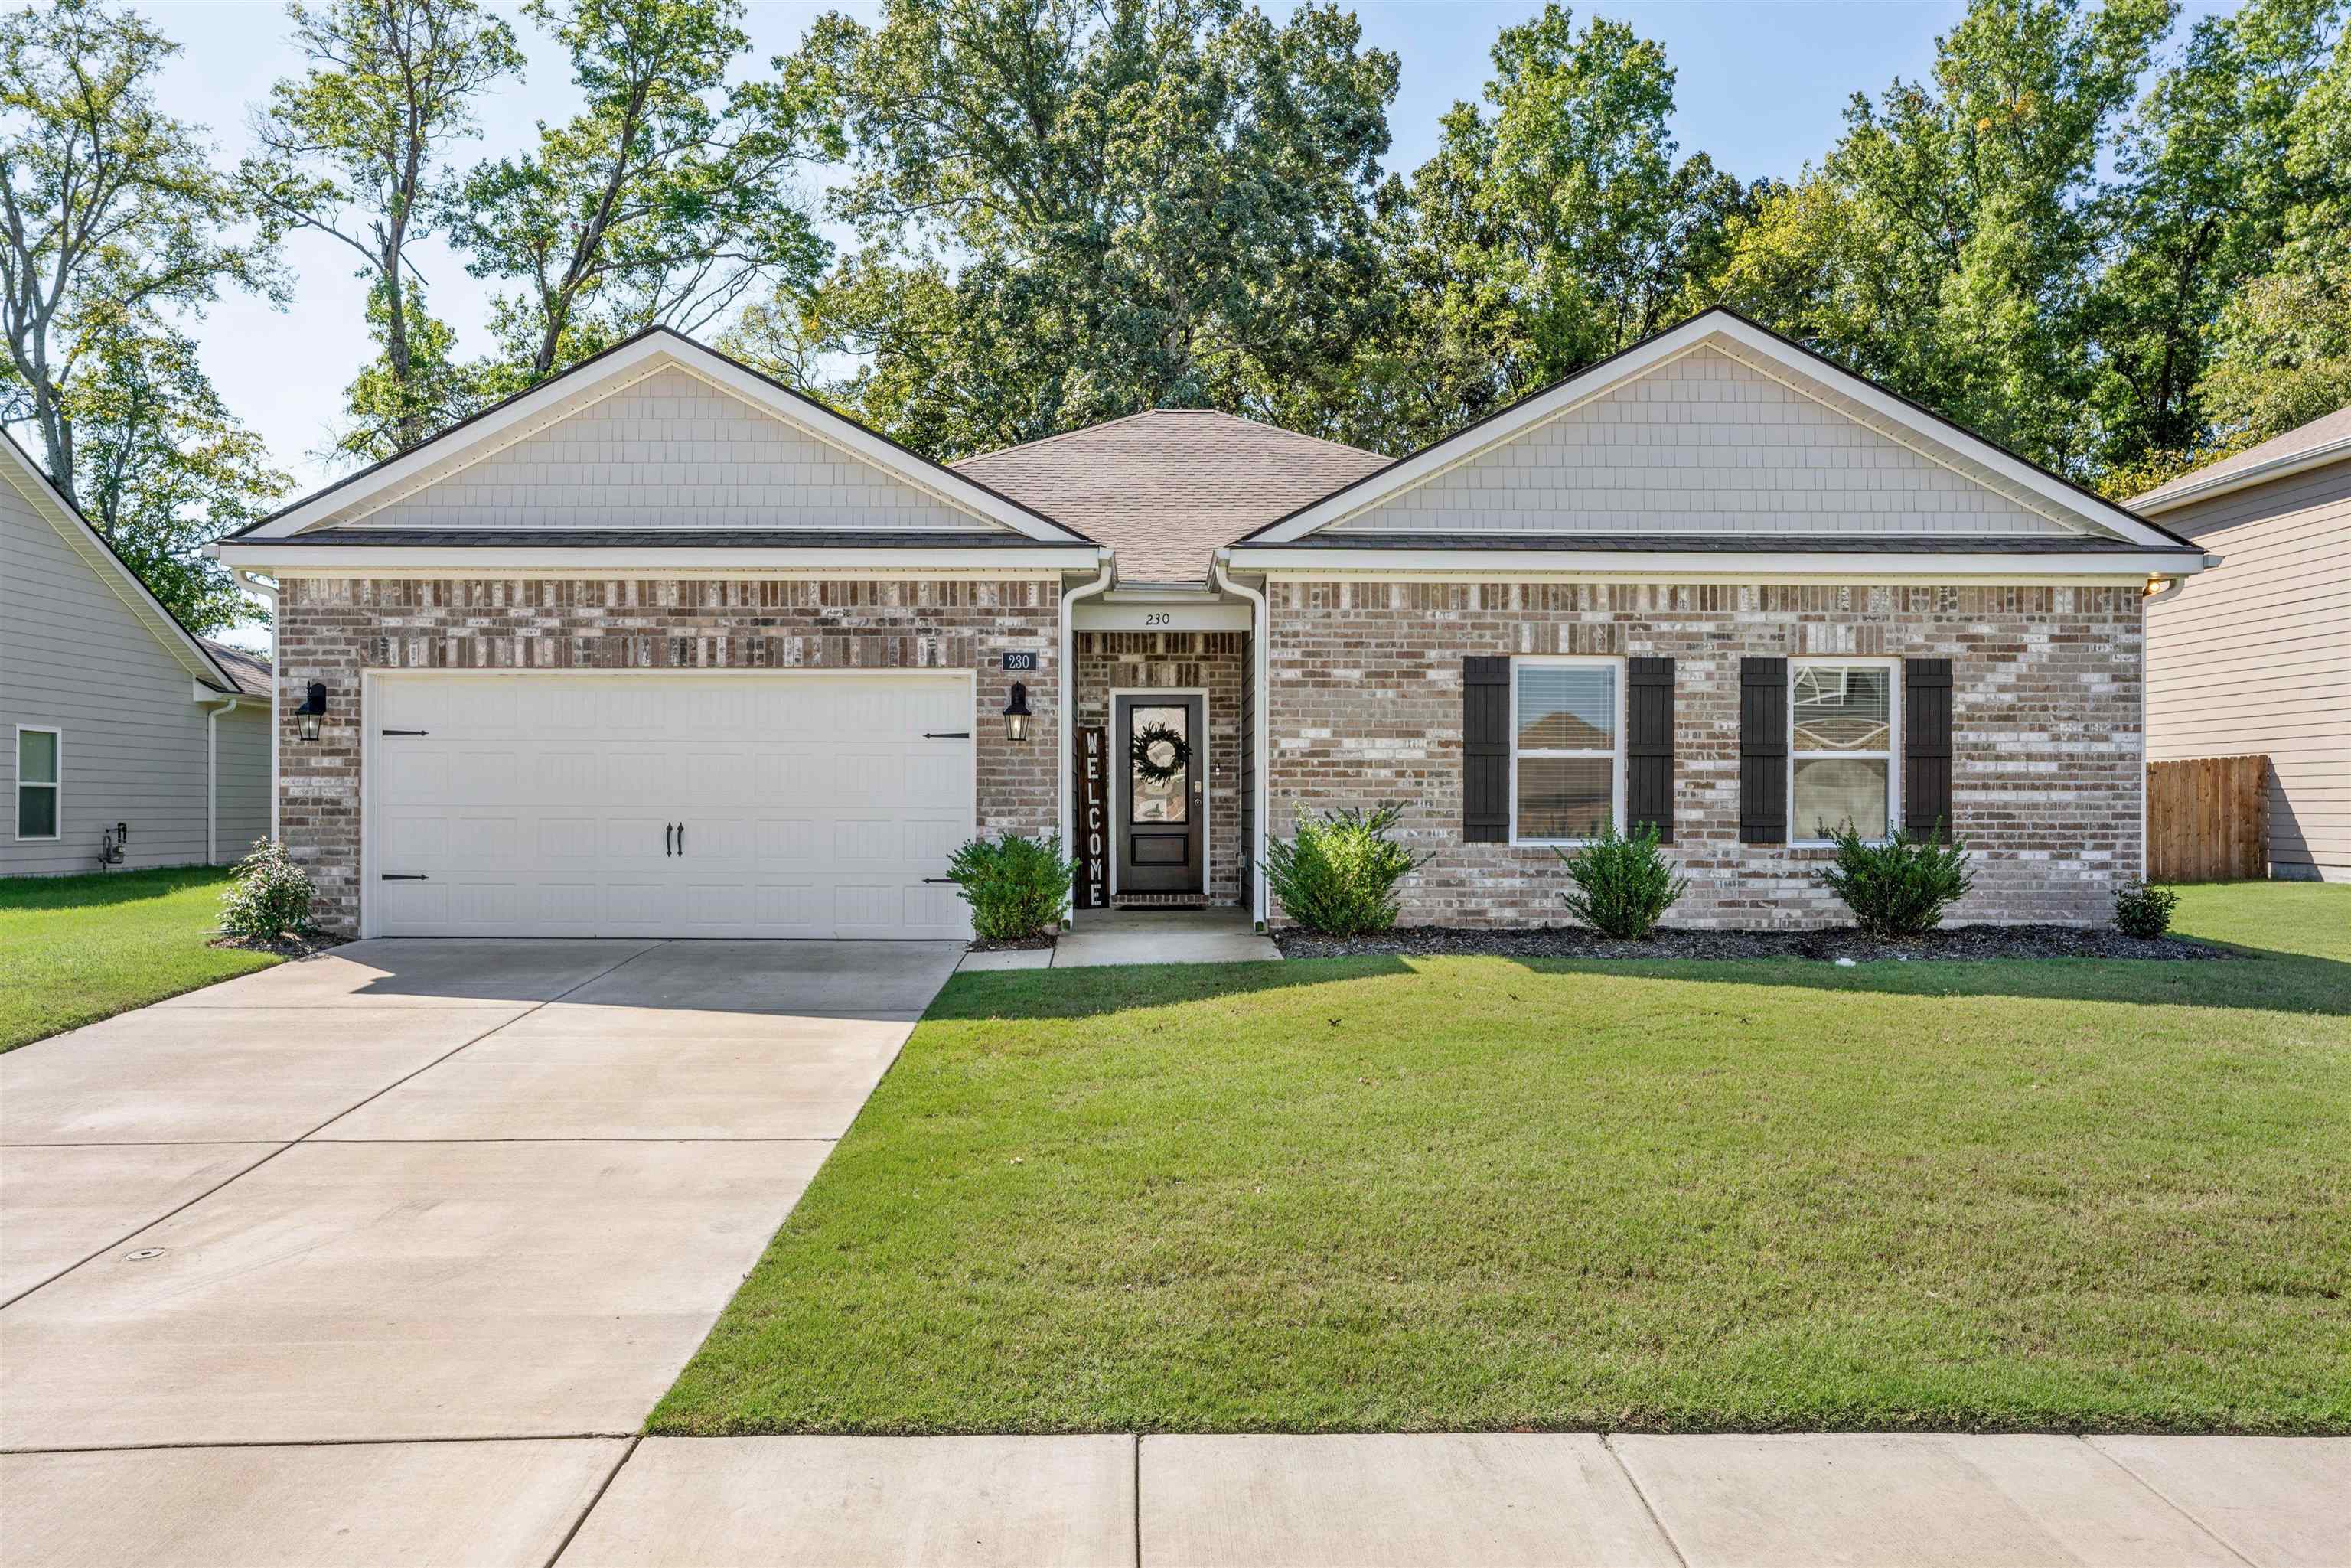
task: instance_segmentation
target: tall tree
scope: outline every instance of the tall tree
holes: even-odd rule
[[[1458,102],[1443,120],[1439,152],[1415,173],[1401,214],[1402,275],[1416,299],[1413,341],[1464,379],[1428,404],[1440,427],[1452,427],[1635,341],[1685,309],[1684,295],[1723,265],[1729,220],[1751,214],[1767,188],[1749,192],[1701,152],[1680,162],[1670,129],[1676,76],[1660,47],[1620,22],[1596,17],[1577,31],[1571,10],[1552,3],[1530,23],[1503,29],[1491,52],[1496,74],[1484,89],[1487,108]]]
[[[2085,473],[2096,455],[2082,409],[2092,379],[2085,316],[2102,247],[2093,204],[2100,151],[2171,21],[2171,0],[2116,0],[2089,11],[2076,0],[1974,0],[1964,20],[1939,40],[1930,81],[1894,83],[1875,103],[1857,94],[1847,110],[1845,133],[1823,163],[1734,229],[1730,261],[1706,291],[1806,340],[1855,369],[2047,464]]]
[[[1328,432],[1341,428],[1351,359],[1385,307],[1371,206],[1398,68],[1393,56],[1364,48],[1354,16],[1328,5],[1302,5],[1278,24],[1235,0],[893,0],[873,29],[836,15],[820,19],[786,73],[845,133],[852,178],[833,193],[834,214],[856,227],[863,249],[832,274],[819,299],[768,314],[799,363],[810,339],[856,360],[856,371],[832,391],[899,437],[942,455],[1002,444],[1155,406],[1216,407]]]
[[[798,98],[772,83],[725,84],[727,67],[748,48],[738,0],[530,0],[524,8],[568,48],[586,107],[562,126],[542,126],[533,152],[479,164],[465,182],[452,237],[473,253],[469,270],[517,286],[496,300],[492,321],[503,351],[493,391],[527,385],[638,329],[660,321],[691,333],[719,319],[748,293],[771,285],[802,288],[820,271],[830,252],[799,198],[793,176],[807,156]]]
[[[225,282],[275,287],[275,276],[254,255],[225,242],[224,228],[240,211],[228,183],[213,169],[202,130],[161,112],[154,99],[154,80],[177,47],[135,14],[95,0],[57,0],[0,16],[0,328],[8,354],[0,419],[36,424],[50,476],[69,497],[77,496],[79,477],[72,408],[77,387],[108,341],[148,335],[166,312],[200,310]]]
[[[263,440],[232,417],[199,366],[193,345],[182,332],[154,328],[145,332],[110,332],[95,343],[87,371],[77,378],[67,402],[78,434],[81,508],[148,586],[193,631],[208,634],[253,617],[257,607],[232,583],[226,571],[202,553],[203,545],[254,519],[290,482],[270,464]]]
[[[463,413],[463,385],[434,346],[448,330],[424,315],[411,276],[410,247],[429,235],[446,206],[453,177],[444,161],[449,144],[475,134],[475,103],[485,90],[522,68],[522,57],[508,26],[470,0],[330,0],[312,9],[296,0],[287,6],[296,45],[308,62],[302,77],[280,79],[253,120],[256,150],[242,164],[241,178],[274,232],[308,227],[356,251],[370,284],[368,317],[381,359],[354,386],[367,395],[337,445],[350,455],[375,459],[409,447]]]

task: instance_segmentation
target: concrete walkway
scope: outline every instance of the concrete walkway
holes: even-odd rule
[[[1055,947],[967,954],[960,967],[967,971],[1186,963],[1280,961],[1282,955],[1271,938],[1255,932],[1246,911],[1228,906],[1204,909],[1086,911],[1074,915],[1071,931],[1061,934]]]

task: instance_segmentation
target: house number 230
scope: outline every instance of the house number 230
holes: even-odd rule
[[[1171,612],[1153,612],[1144,613],[1144,624],[1146,628],[1165,626],[1169,623],[1172,618]]]

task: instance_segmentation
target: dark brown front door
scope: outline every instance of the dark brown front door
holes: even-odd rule
[[[1113,786],[1113,808],[1119,821],[1115,890],[1120,894],[1203,894],[1206,742],[1203,697],[1116,697],[1113,720],[1113,754],[1123,763]]]

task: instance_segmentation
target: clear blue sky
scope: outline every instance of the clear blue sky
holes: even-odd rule
[[[1961,16],[1963,5],[1890,0],[1786,0],[1780,4],[1686,1],[1577,6],[1619,18],[1662,44],[1678,74],[1677,128],[1684,152],[1703,149],[1739,178],[1791,177],[1833,142],[1849,94],[1922,74],[1931,62],[1934,38]],[[300,273],[298,303],[284,312],[247,298],[225,298],[197,329],[208,370],[233,410],[265,435],[278,462],[307,489],[334,474],[310,455],[323,445],[347,382],[369,351],[361,317],[365,284],[353,274],[358,257],[332,242],[306,235],[288,243],[286,257]],[[1399,55],[1403,85],[1391,112],[1391,168],[1410,170],[1433,152],[1437,119],[1453,101],[1481,93],[1494,34],[1540,7],[1520,0],[1373,0],[1356,5],[1369,43]],[[278,77],[299,71],[279,5],[258,0],[151,3],[150,15],[185,47],[162,87],[168,110],[208,126],[225,160],[246,149],[249,111]],[[537,119],[567,116],[573,101],[566,63],[512,7],[501,4],[531,54],[527,79],[485,103],[482,141],[465,149],[460,161],[526,146]],[[418,253],[435,311],[457,325],[465,352],[487,347],[483,321],[489,291],[435,244]],[[833,7],[870,15],[872,5],[753,0],[747,20],[758,64],[794,47],[812,16]]]

